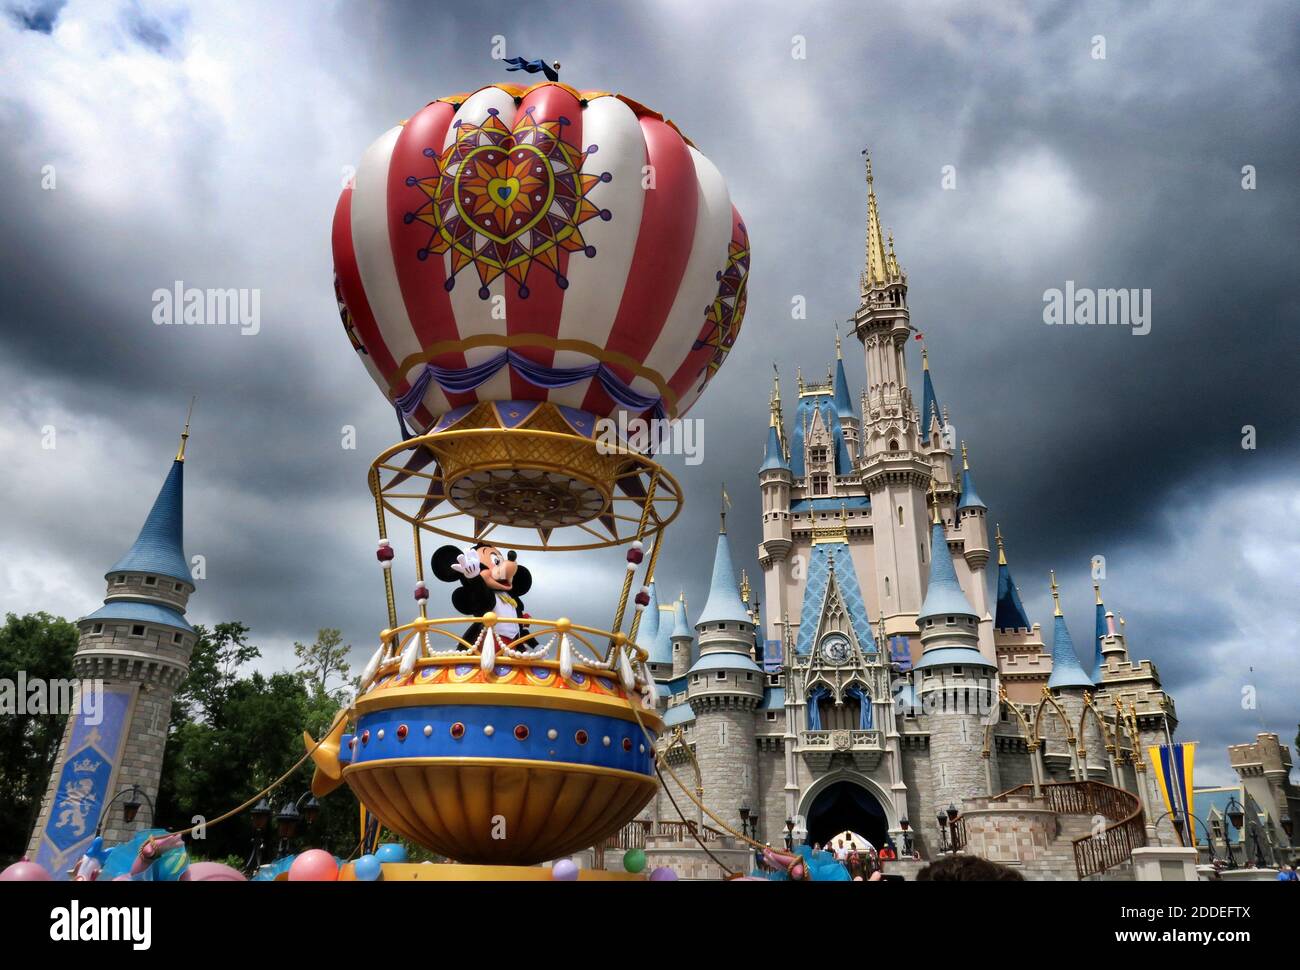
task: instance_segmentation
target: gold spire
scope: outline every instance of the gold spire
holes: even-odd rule
[[[1095,592],[1096,600],[1096,605],[1104,605],[1103,602],[1100,590],[1100,587],[1098,583],[1094,583],[1093,586]]]
[[[1060,605],[1058,588],[1053,569],[1049,573],[1051,577],[1051,586],[1054,609],[1054,616],[1062,616],[1063,614]]]
[[[894,249],[894,240],[891,228],[888,234],[888,253],[887,268],[891,278],[900,279],[902,275]]]
[[[1007,565],[1007,561],[1003,543],[1003,538],[1000,531],[1000,524],[995,524],[995,538],[998,551],[998,565],[1003,566]]]
[[[747,607],[750,605],[750,598],[751,590],[746,570],[742,568],[742,573],[740,591],[741,598]]]
[[[835,324],[835,336],[836,360],[842,360],[842,351],[840,334],[838,328],[838,320]]]
[[[779,380],[779,374],[775,361],[773,364],[774,373],[772,394],[770,401],[770,426],[780,429],[782,425],[781,418],[781,406]]]
[[[937,497],[937,492],[935,480],[931,478],[929,489],[929,493],[933,511],[932,524],[941,524],[939,503]]]
[[[866,253],[866,262],[863,278],[863,290],[886,284],[889,278],[885,245],[881,229],[877,204],[873,186],[873,177],[869,150],[864,149],[862,153],[866,159],[866,178],[868,189],[868,211]]]
[[[969,467],[966,442],[962,439],[961,444],[961,450],[963,470],[965,471],[969,471]]]
[[[196,399],[196,395],[192,396],[177,453],[174,460],[178,462],[184,462],[185,458],[185,449],[187,440],[189,436],[189,428],[194,404]]]

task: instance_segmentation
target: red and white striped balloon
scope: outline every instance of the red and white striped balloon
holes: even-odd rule
[[[596,376],[572,381],[573,370],[600,364],[637,399],[654,399],[668,417],[680,417],[693,404],[734,343],[743,319],[749,256],[747,232],[716,167],[659,114],[627,98],[548,82],[527,88],[502,83],[435,101],[372,143],[338,202],[333,227],[336,292],[345,327],[367,370],[390,401],[402,401],[409,424],[423,432],[449,409],[484,400],[546,400],[601,416],[654,410],[618,403]],[[523,366],[505,365],[470,390],[454,380],[508,350],[524,359]],[[412,393],[427,365],[437,372],[421,399]]]

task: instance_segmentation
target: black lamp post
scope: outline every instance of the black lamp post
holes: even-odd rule
[[[110,817],[112,805],[120,798],[126,795],[127,799],[123,805],[123,816],[125,825],[129,826],[135,822],[141,805],[141,797],[148,804],[150,811],[150,821],[154,820],[154,807],[152,801],[146,793],[135,784],[119,791],[110,800],[100,818],[95,831],[96,836],[101,836]]]
[[[948,821],[947,812],[940,810],[936,815],[936,820],[939,832],[940,839],[938,848],[940,853],[948,851]]]
[[[739,809],[742,825],[742,834],[751,838],[756,837],[757,823],[757,817],[753,816],[751,822],[751,809],[747,806],[741,806]]]
[[[793,851],[793,832],[795,825],[794,819],[788,817],[785,822],[785,844],[787,851]]]
[[[255,873],[262,864],[265,843],[264,838],[264,833],[272,811],[269,803],[264,796],[250,811],[253,828],[252,842],[249,856],[245,869],[250,873]]]
[[[950,803],[945,813],[947,819],[949,832],[949,851],[955,854],[958,850],[958,845],[956,821],[959,815],[959,811],[954,803]]]
[[[907,817],[900,818],[900,825],[903,835],[903,841],[904,855],[909,859],[912,855],[912,837],[910,833],[910,823]]]

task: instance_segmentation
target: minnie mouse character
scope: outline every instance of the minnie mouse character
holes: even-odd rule
[[[444,582],[461,584],[452,594],[453,607],[464,615],[480,616],[493,611],[500,619],[495,628],[497,635],[505,641],[515,641],[514,648],[519,649],[530,645],[528,628],[518,622],[528,618],[521,598],[532,586],[532,576],[527,568],[517,563],[515,551],[504,553],[492,544],[478,543],[469,552],[452,545],[440,547],[432,556],[431,567],[435,577]],[[482,623],[475,622],[464,634],[464,640],[474,645],[482,631]]]

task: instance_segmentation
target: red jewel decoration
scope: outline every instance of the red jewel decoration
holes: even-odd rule
[[[390,545],[380,545],[377,549],[376,553],[377,559],[381,562],[389,561],[393,559],[395,555],[394,551]]]
[[[626,557],[628,562],[635,564],[639,564],[643,561],[644,555],[641,549],[632,548],[628,550]]]
[[[429,592],[427,587],[423,585],[415,587],[414,596],[417,601],[423,601],[429,599]]]
[[[622,741],[622,747],[625,752],[630,752],[632,749],[632,742],[630,738],[624,738]]]
[[[514,735],[518,741],[525,741],[529,735],[529,730],[527,726],[523,724],[518,724],[514,730]]]
[[[361,736],[361,741],[362,745],[367,744],[370,736],[369,729],[364,730]]]
[[[580,745],[585,745],[588,741],[588,733],[584,730],[580,729],[575,732],[575,741]]]
[[[450,732],[451,736],[455,739],[460,739],[465,734],[465,725],[461,722],[456,722],[451,725]]]
[[[406,724],[400,724],[396,730],[396,736],[399,741],[404,741],[408,734],[408,728]]]
[[[635,598],[635,603],[643,607],[648,606],[650,601],[649,594],[643,591],[642,592],[638,592]]]

